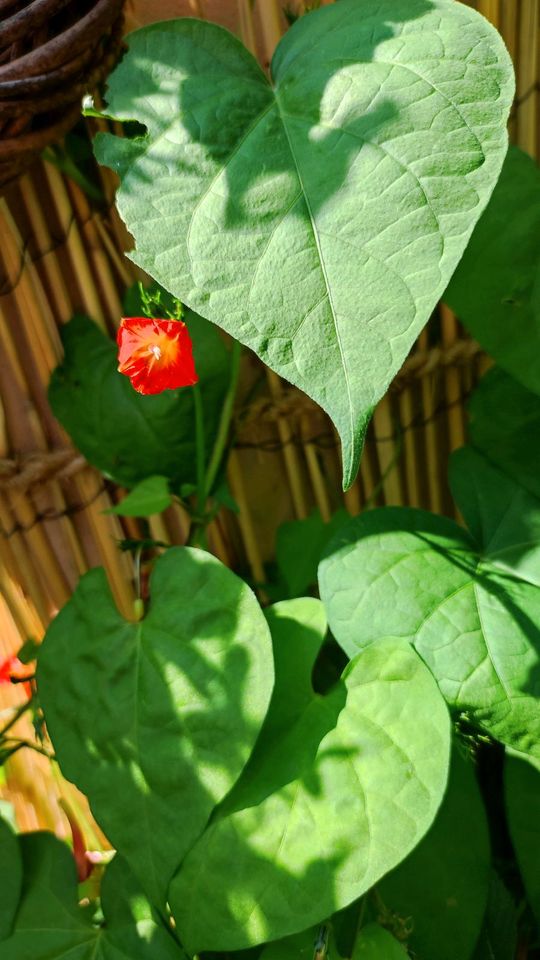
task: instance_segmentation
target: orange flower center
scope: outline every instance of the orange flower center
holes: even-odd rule
[[[152,367],[157,364],[164,366],[177,362],[180,350],[180,346],[177,338],[163,333],[157,333],[153,332],[148,338],[133,354],[133,359],[149,359],[149,366]]]

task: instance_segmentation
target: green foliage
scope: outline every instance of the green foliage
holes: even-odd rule
[[[102,570],[91,570],[49,628],[39,656],[35,727],[46,722],[62,772],[86,793],[101,828],[118,851],[99,889],[99,875],[78,892],[73,858],[66,846],[44,833],[18,838],[0,821],[0,953],[3,960],[182,960],[251,948],[245,960],[405,960],[501,960],[514,960],[519,924],[532,926],[522,887],[540,923],[538,802],[540,775],[524,758],[540,760],[540,432],[538,170],[531,160],[512,149],[491,199],[506,151],[506,120],[513,92],[512,68],[501,38],[476,12],[453,0],[341,0],[297,20],[275,51],[270,81],[237,39],[212,23],[183,17],[135,32],[109,86],[110,114],[126,121],[124,138],[100,134],[95,152],[119,174],[118,206],[136,242],[133,259],[163,284],[127,291],[125,315],[176,317],[185,309],[203,396],[197,407],[191,388],[143,398],[117,371],[116,346],[87,318],[77,317],[64,329],[65,359],[52,378],[50,397],[54,411],[88,461],[131,491],[112,513],[145,517],[168,508],[173,494],[194,498],[192,544],[221,504],[236,508],[221,474],[239,364],[239,345],[229,354],[214,321],[325,407],[342,437],[345,487],[356,473],[368,418],[447,285],[447,300],[502,366],[487,375],[471,401],[470,445],[453,456],[449,473],[454,497],[468,528],[420,510],[389,508],[351,519],[341,510],[326,525],[318,513],[280,528],[276,548],[280,590],[294,597],[263,611],[246,584],[203,550],[173,547],[153,562],[148,611],[140,599],[130,623],[118,613]],[[491,763],[502,749],[477,750],[485,801],[477,788],[474,766],[454,750],[450,774],[451,728],[447,702],[474,752],[487,733],[514,750],[505,767],[507,824]],[[320,554],[321,600],[300,595],[313,589]],[[156,543],[143,536],[122,545],[136,551]],[[487,802],[495,862],[509,889],[493,869],[485,806]],[[510,858],[507,825],[522,876]],[[88,907],[77,904],[91,890]]]
[[[94,813],[113,844],[125,857],[154,903],[163,906],[170,877],[205,825],[215,805],[228,793],[250,754],[266,712],[273,681],[270,638],[265,619],[250,589],[210,554],[198,550],[174,548],[158,559],[151,580],[151,608],[142,622],[128,624],[116,610],[102,569],[85,574],[73,596],[48,629],[38,663],[38,687],[54,746],[64,774],[88,795]]]
[[[0,944],[2,960],[63,960],[68,957],[83,960],[154,960],[183,960],[184,954],[168,933],[158,926],[151,909],[129,874],[124,863],[117,857],[107,869],[102,891],[102,905],[105,921],[102,927],[93,923],[90,915],[78,905],[75,864],[68,847],[46,832],[21,835],[20,844],[24,868],[24,883],[21,901],[12,935]]]
[[[540,772],[537,766],[525,761],[516,755],[507,754],[505,765],[505,795],[510,833],[525,886],[529,903],[540,924],[540,820],[539,816],[540,802]]]
[[[513,899],[505,885],[496,872],[492,871],[490,881],[488,902],[484,922],[473,960],[516,960],[518,933],[518,915]]]
[[[352,960],[406,960],[407,954],[403,947],[388,931],[374,923],[367,925],[361,930],[352,955]]]
[[[432,960],[469,960],[478,940],[487,903],[491,862],[489,835],[484,806],[476,781],[473,765],[454,749],[448,788],[435,822],[428,833],[407,859],[381,881],[376,890],[385,909],[385,920],[396,915],[404,920],[411,930],[407,944],[415,956]]]
[[[326,925],[320,926],[315,926],[298,934],[268,944],[261,953],[260,960],[313,960],[315,953],[315,948],[320,946],[326,948],[326,955],[333,960],[344,960],[336,944],[332,925]]]
[[[540,503],[475,451],[467,447],[454,455],[451,475],[456,499],[475,539],[450,520],[406,507],[375,510],[351,520],[329,547],[320,569],[320,587],[334,635],[349,657],[383,636],[401,636],[411,641],[434,674],[447,701],[453,710],[466,714],[496,738],[518,750],[540,758],[540,700],[535,679],[540,651],[540,554],[535,533],[540,529]]]
[[[52,375],[49,390],[49,401],[54,413],[88,461],[121,485],[132,487],[158,471],[176,485],[196,480],[193,391],[190,387],[153,396],[141,396],[133,388],[127,378],[117,373],[117,351],[114,343],[88,318],[76,315],[62,330],[65,358]],[[228,382],[228,352],[217,330],[208,322],[188,311],[185,318],[193,341],[196,368],[200,378],[208,442],[215,435]]]
[[[329,960],[343,960],[343,956],[336,943],[332,924],[321,927],[313,927],[301,933],[270,944],[262,952],[260,960],[311,960],[328,956]],[[406,951],[390,933],[376,923],[368,923],[358,932],[350,960],[406,960]],[[317,947],[324,942],[326,953],[316,954]]]
[[[540,500],[540,404],[540,398],[497,367],[489,371],[473,394],[469,408],[471,441],[486,457],[523,487]]]
[[[278,529],[276,537],[276,559],[279,573],[291,598],[301,596],[316,584],[318,564],[325,547],[349,516],[345,509],[337,511],[328,523],[324,522],[318,510],[314,511],[309,517],[284,523]]]
[[[398,640],[381,641],[351,661],[339,682],[323,697],[308,691],[306,682],[323,638],[322,622],[312,599],[281,602],[269,616],[275,653],[276,680],[268,715],[259,741],[245,771],[183,863],[171,885],[169,899],[182,941],[194,953],[211,949],[238,949],[293,933],[334,913],[361,895],[410,851],[431,826],[446,785],[449,751],[449,725],[445,707],[432,676],[408,644]],[[290,666],[296,662],[297,688],[291,683]]]
[[[535,161],[516,147],[510,147],[501,175],[489,204],[474,232],[470,242],[444,296],[474,336],[504,369],[530,390],[540,393],[540,171]]]
[[[156,475],[149,477],[137,484],[129,494],[117,505],[105,512],[125,516],[146,517],[164,511],[172,502],[168,481],[166,477]]]
[[[129,51],[109,80],[109,112],[122,120],[137,120],[147,131],[131,140],[102,133],[96,140],[96,156],[119,174],[118,208],[137,245],[131,258],[180,299],[254,350],[268,365],[314,398],[331,416],[342,438],[344,485],[349,486],[357,471],[367,421],[446,287],[496,183],[507,148],[506,122],[515,87],[509,55],[495,30],[474,11],[451,0],[343,0],[299,19],[280,42],[272,61],[272,84],[238,40],[217,25],[191,18],[154,24],[131,35]]]
[[[4,819],[0,819],[0,942],[10,934],[18,905],[21,892],[22,880],[22,862],[17,839],[11,828]]]

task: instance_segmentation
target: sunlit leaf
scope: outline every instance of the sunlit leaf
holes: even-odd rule
[[[416,845],[432,823],[446,786],[449,754],[449,726],[446,708],[430,673],[408,644],[398,640],[382,641],[360,655],[348,666],[341,680],[323,697],[308,690],[307,681],[325,632],[317,600],[293,600],[277,604],[269,618],[275,650],[276,682],[268,716],[253,756],[239,780],[185,860],[170,886],[169,899],[181,938],[191,951],[236,949],[286,936],[322,921],[361,895]],[[300,690],[296,696],[289,669],[294,662]],[[288,713],[286,725],[278,723],[281,712]]]
[[[467,447],[453,455],[451,478],[457,501],[475,539],[452,521],[417,510],[397,507],[371,511],[351,520],[330,545],[319,571],[320,587],[334,637],[350,657],[383,636],[400,636],[410,640],[433,672],[450,707],[467,714],[496,738],[520,751],[540,758],[540,698],[535,678],[540,659],[540,501],[477,452]]]
[[[119,174],[118,208],[137,244],[132,258],[167,289],[255,351],[272,368],[313,397],[331,416],[342,438],[345,487],[357,472],[367,420],[441,296],[495,185],[507,148],[506,121],[515,88],[509,55],[496,31],[477,12],[450,0],[342,0],[299,19],[280,42],[271,63],[272,83],[237,39],[215,24],[189,18],[154,24],[130,35],[129,51],[108,82],[108,111],[120,119],[139,121],[148,132],[131,140],[103,133],[96,141],[96,157]]]
[[[151,610],[140,623],[127,623],[116,610],[102,569],[93,570],[83,577],[72,598],[54,620],[45,637],[38,666],[38,687],[56,754],[64,774],[88,795],[95,817],[114,846],[122,853],[154,902],[162,906],[170,877],[205,825],[214,806],[227,794],[248,759],[266,712],[273,683],[272,651],[264,614],[247,586],[207,552],[175,547],[158,559],[151,577]]]

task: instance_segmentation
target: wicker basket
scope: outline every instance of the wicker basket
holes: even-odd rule
[[[109,72],[117,58],[122,40],[122,0],[86,0],[76,3],[67,0],[3,0],[0,4],[0,186],[5,185],[20,173],[44,147],[58,140],[72,127],[79,117],[82,96],[97,85]]]
[[[102,512],[122,495],[81,459],[52,416],[46,398],[48,380],[61,355],[59,328],[79,309],[112,332],[120,316],[122,291],[137,275],[121,252],[130,243],[113,207],[114,179],[107,169],[100,172],[108,209],[92,209],[86,196],[52,166],[41,163],[10,187],[0,205],[0,622],[0,657],[13,652],[29,636],[39,638],[57,609],[67,601],[80,574],[93,565],[104,564],[120,609],[131,611],[134,573],[130,557],[116,548],[117,539],[141,535],[136,519],[121,519]],[[304,517],[317,507],[326,520],[343,503],[338,442],[331,424],[318,408],[251,358],[245,357],[244,381],[265,380],[257,401],[240,405],[237,414],[238,444],[230,460],[228,481],[242,512],[217,517],[210,530],[211,547],[224,562],[249,573],[255,582],[263,583],[273,554],[276,528],[285,520]],[[343,501],[352,514],[373,503],[410,504],[448,513],[453,509],[446,487],[447,453],[464,442],[465,428],[464,401],[488,362],[475,344],[465,337],[454,315],[441,306],[438,318],[423,334],[389,394],[379,404],[371,426],[359,477]],[[538,156],[538,33],[540,6],[538,0],[479,0],[475,5],[502,31],[518,69],[518,99],[512,118],[512,136],[523,148]],[[267,61],[283,25],[277,0],[259,0],[254,15],[251,0],[194,0],[190,2],[127,0],[125,21],[130,28],[148,19],[184,13],[213,16],[242,33],[246,42]],[[12,761],[4,794],[15,800],[20,825],[60,827],[52,799],[64,788],[51,781],[43,758],[21,753]],[[154,539],[183,543],[188,524],[179,506],[149,520]],[[14,701],[1,692],[0,713]],[[0,0],[2,15],[9,4]]]

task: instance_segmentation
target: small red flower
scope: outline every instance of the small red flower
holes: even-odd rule
[[[186,326],[182,321],[150,318],[123,318],[117,334],[119,371],[129,377],[132,385],[137,392],[147,395],[160,393],[167,389],[174,389],[195,384],[198,380],[194,365],[192,343]]]
[[[33,670],[27,665],[23,663],[15,656],[10,656],[0,663],[0,684],[5,683],[12,683],[13,680],[22,682],[23,687],[26,693],[29,699],[32,694],[31,684],[28,682],[24,682],[27,677],[33,676]]]

